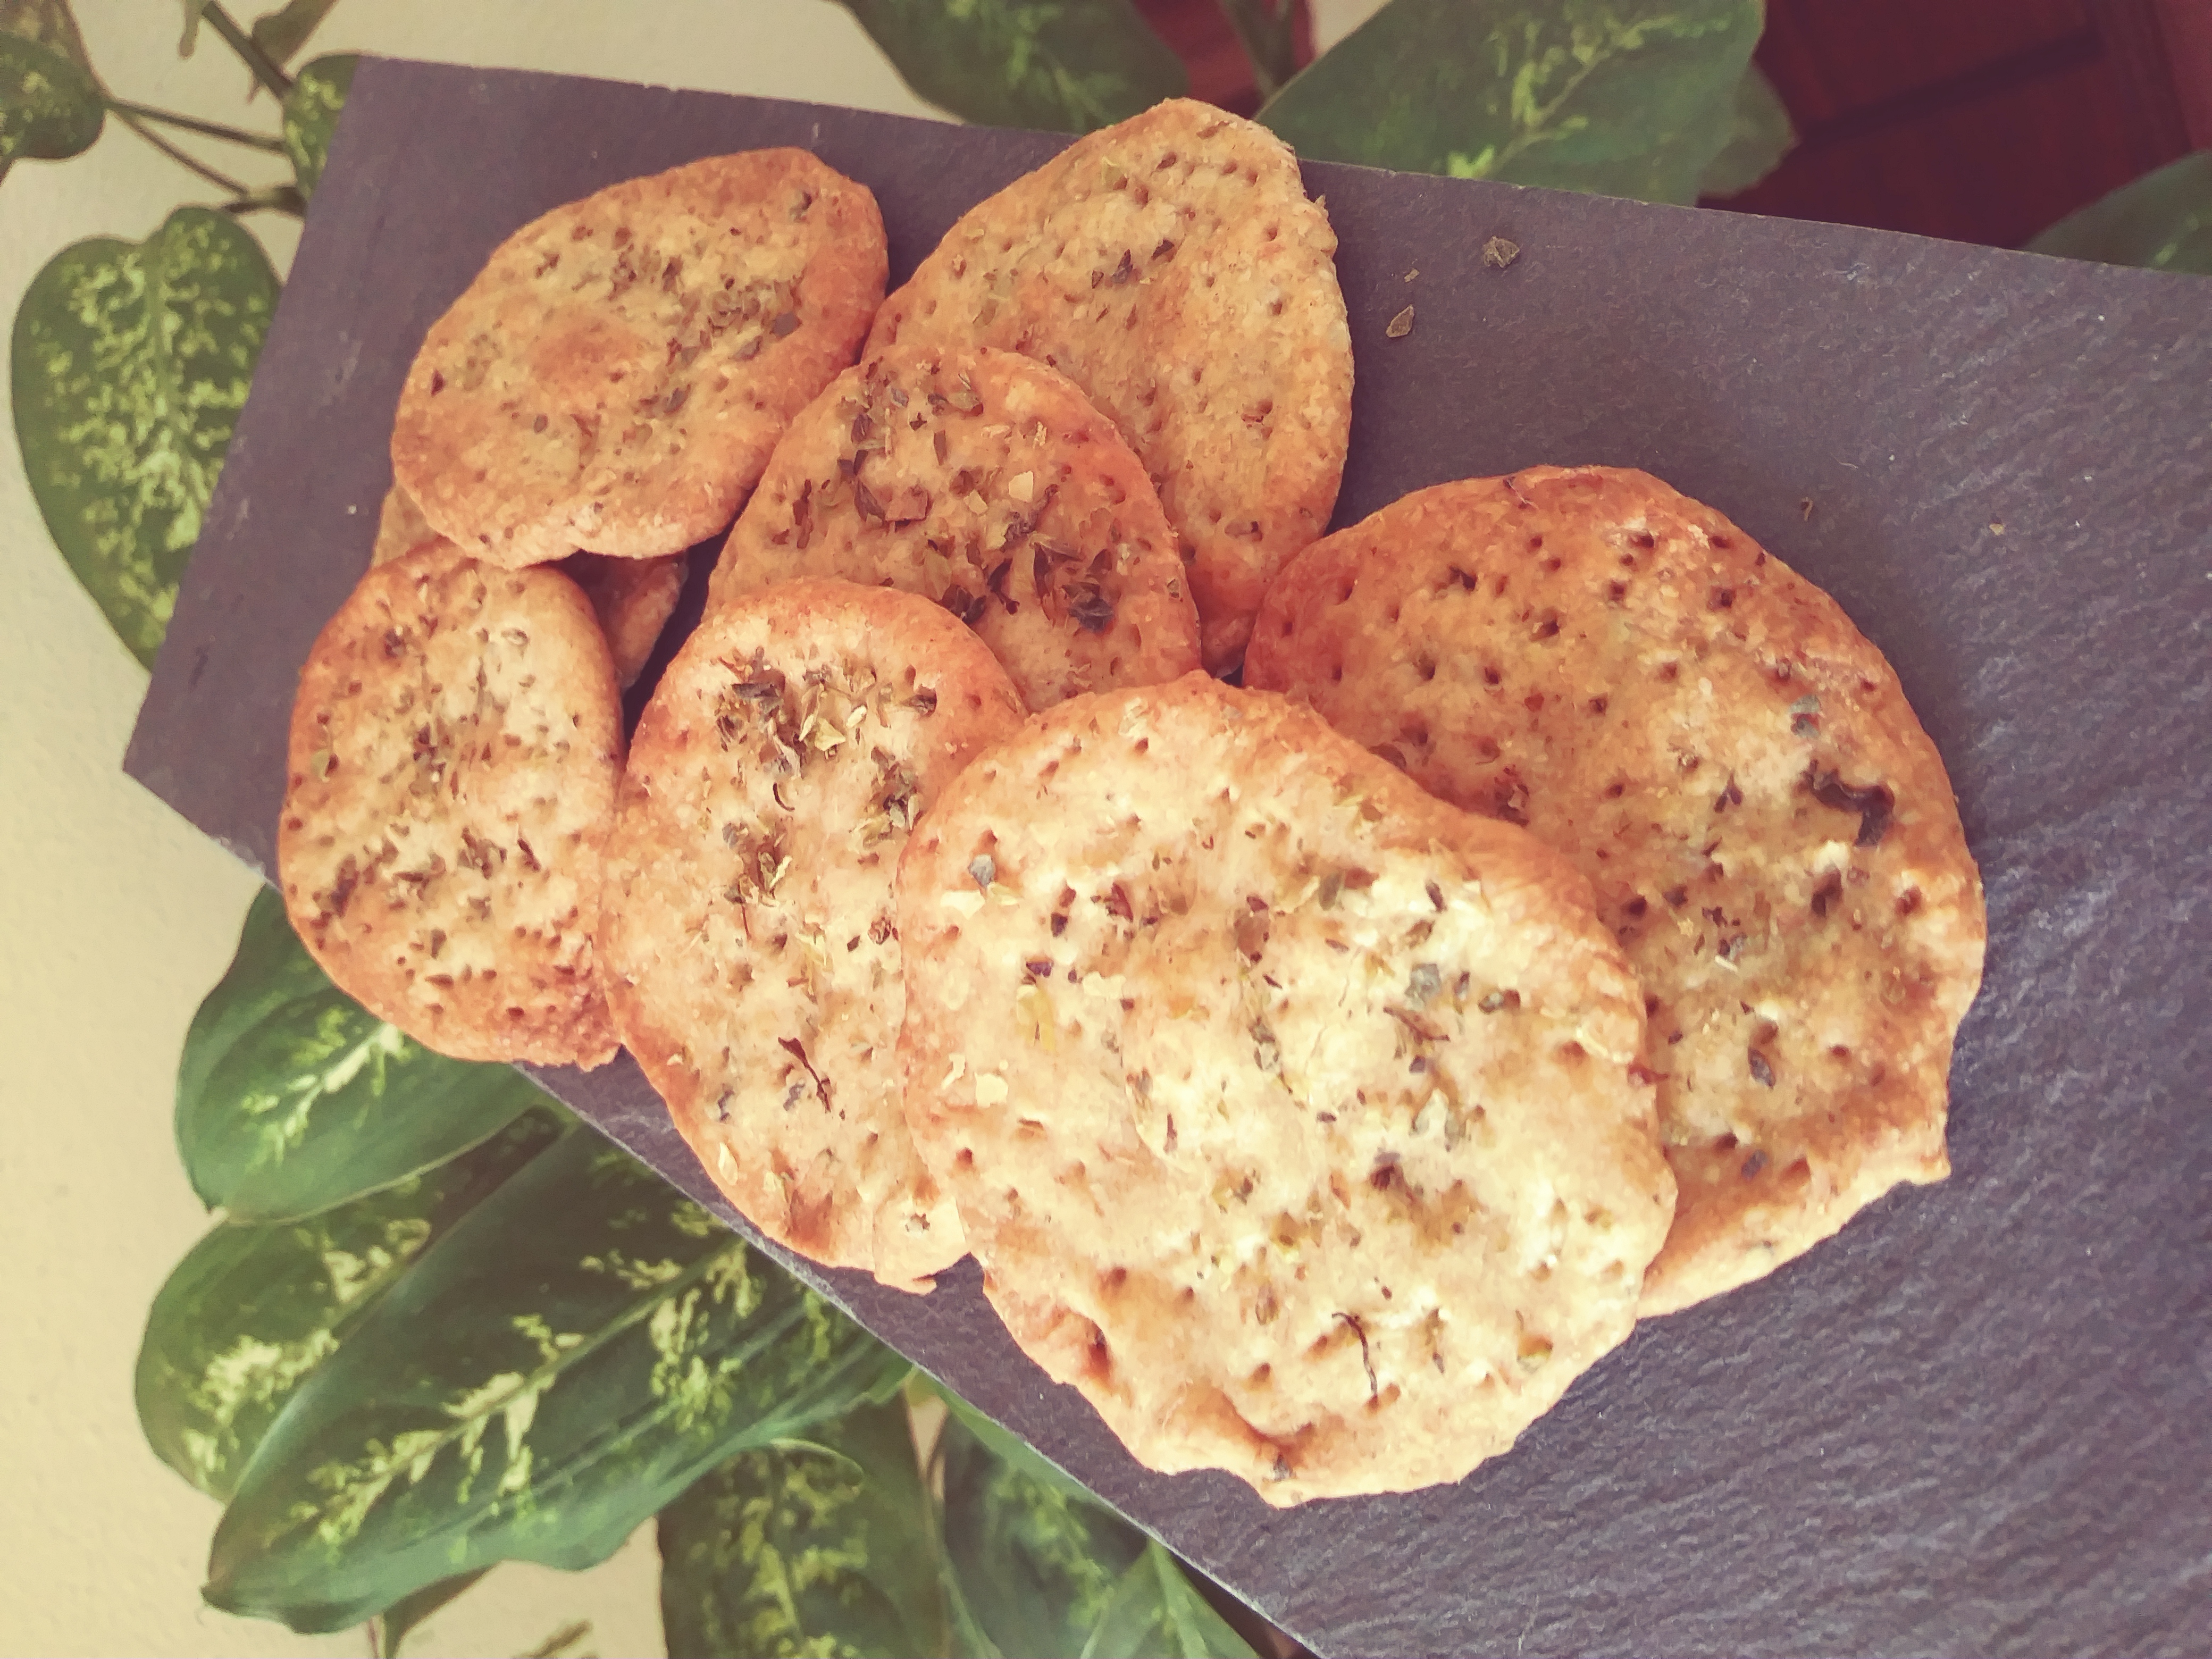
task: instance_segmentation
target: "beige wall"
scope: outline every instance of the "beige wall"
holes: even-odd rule
[[[227,962],[254,878],[120,774],[119,763],[145,678],[71,578],[44,532],[10,441],[0,447],[0,1654],[360,1654],[360,1632],[312,1639],[203,1608],[197,1592],[217,1509],[156,1461],[140,1437],[131,1401],[132,1367],[146,1308],[168,1270],[209,1225],[178,1168],[168,1127],[175,1056],[195,1005]],[[312,46],[548,70],[924,112],[843,11],[821,0],[353,0],[338,7]],[[92,153],[64,163],[20,162],[0,185],[0,324],[7,323],[35,270],[64,244],[90,234],[143,238],[182,199],[211,199],[196,181],[113,123]],[[581,1576],[504,1566],[410,1642],[410,1653],[523,1653],[570,1621],[590,1619],[599,1653],[660,1652],[654,1553],[642,1534],[604,1566]],[[179,9],[168,0],[76,0],[94,63],[117,96],[267,130],[269,101],[243,102],[244,73],[218,40],[204,34],[193,59],[178,59]],[[252,153],[209,146],[252,180],[276,179]],[[282,266],[291,248],[288,221],[254,220]],[[231,6],[248,18],[277,1]]]

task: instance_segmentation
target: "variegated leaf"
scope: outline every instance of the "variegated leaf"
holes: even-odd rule
[[[1200,1595],[1170,1552],[1156,1540],[1147,1540],[1143,1553],[1122,1575],[1085,1646],[1085,1659],[1138,1659],[1141,1656],[1169,1656],[1173,1659],[1250,1659],[1254,1650]]]
[[[105,104],[99,88],[88,70],[58,48],[10,32],[0,31],[0,173],[17,158],[61,159],[81,154],[97,140],[104,125]]]
[[[896,1391],[907,1364],[591,1129],[567,1134],[431,1245],[301,1389],[258,1447],[216,1533],[205,1595],[214,1606],[312,1631],[331,1631],[375,1613],[428,1583],[508,1558],[574,1569],[604,1559],[640,1524],[714,1465]]]
[[[739,1455],[706,1476],[660,1513],[661,1604],[668,1650],[697,1659],[738,1659],[738,1656],[836,1656],[932,1655],[945,1652],[948,1629],[926,1492],[920,1480],[906,1403],[897,1399],[860,1407],[794,1440]]]
[[[1737,86],[1730,137],[1725,147],[1706,167],[1698,181],[1699,195],[1723,198],[1746,191],[1773,171],[1796,144],[1796,135],[1788,111],[1770,80],[1755,63],[1748,66]]]
[[[1131,0],[841,0],[921,97],[968,121],[983,125],[1081,132],[1113,124],[1187,90],[1188,80],[1180,58],[1151,28]]]
[[[173,1270],[153,1304],[137,1364],[136,1391],[140,1425],[156,1454],[192,1484],[220,1499],[231,1496],[250,1455],[284,1404],[430,1242],[550,1142],[568,1119],[549,1101],[465,1155],[434,1170],[300,1221],[216,1227]]]
[[[2212,274],[2212,149],[2178,160],[2124,186],[2051,228],[2027,244],[2030,252],[2177,272]]]
[[[1686,204],[1695,200],[1700,175],[1729,141],[1734,125],[1735,90],[1764,25],[1763,0],[1394,0],[1296,78],[1261,110],[1259,118],[1308,157]]]
[[[283,142],[293,166],[301,195],[312,198],[326,161],[330,143],[349,89],[358,59],[356,54],[336,54],[314,59],[300,70],[283,103]]]
[[[202,1005],[187,1034],[179,1073],[175,1132],[186,1172],[204,1203],[226,1208],[233,1220],[271,1220],[307,1214],[428,1169],[492,1133],[544,1096],[508,1066],[459,1061],[433,1054],[362,1009],[331,983],[296,939],[277,893],[264,888],[251,905],[233,964]]]
[[[203,208],[179,208],[143,244],[98,238],[65,247],[33,277],[15,319],[11,365],[13,415],[26,474],[49,531],[72,569],[131,651],[150,667],[173,605],[176,584],[191,550],[273,312],[279,283],[258,243],[231,217]]]

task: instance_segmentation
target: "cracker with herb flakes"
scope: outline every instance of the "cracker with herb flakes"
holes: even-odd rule
[[[599,1066],[616,1051],[589,933],[598,913],[601,861],[623,752],[619,702],[607,649],[588,605],[574,583],[552,570],[501,571],[440,543],[371,569],[319,637],[304,668],[290,725],[286,797],[276,843],[281,885],[295,930],[334,982],[372,1012],[440,1054],[467,1060]]]
[[[883,294],[888,265],[881,218],[872,194],[800,149],[773,149],[717,157],[620,184],[547,214],[512,235],[429,332],[404,384],[392,441],[393,473],[438,532],[477,556],[510,568],[552,560],[580,548],[621,558],[673,555],[727,526],[790,418],[853,359]]]
[[[610,649],[619,689],[627,690],[641,673],[679,599],[684,580],[681,556],[629,561],[579,552],[557,562],[559,568],[578,584],[590,603]],[[395,483],[387,492],[380,509],[379,532],[372,550],[372,568],[434,544],[453,546],[431,528],[405,490]]]
[[[1887,662],[1832,602],[1718,514],[1633,471],[1544,468],[1421,490],[1310,549],[1285,571],[1263,607],[1246,670],[1250,684],[1289,691],[1447,801],[1528,827],[1576,863],[1644,982],[1668,1155],[1681,1188],[1677,1220],[1644,1289],[1644,1312],[1665,1313],[1757,1278],[1828,1237],[1893,1185],[1944,1177],[1948,1076],[1954,1034],[1980,982],[1985,925],[1980,884],[1943,766]]]
[[[1158,1469],[1227,1468],[1275,1504],[1449,1482],[1500,1451],[1630,1329],[1645,1268],[1667,1231],[1674,1194],[1643,1069],[1641,995],[1617,945],[1589,912],[1587,884],[1529,836],[1440,803],[1291,703],[1191,676],[1169,685],[1077,698],[1039,717],[962,774],[917,828],[899,868],[908,1117],[927,1160],[954,1191],[990,1297],[1025,1352],[1090,1401],[1139,1461]]]
[[[1293,153],[1267,130],[1203,103],[1175,100],[1085,137],[966,214],[878,313],[865,351],[975,343],[1033,356],[1067,375],[1114,423],[1146,465],[1189,560],[1206,667],[1225,673],[1239,660],[1266,582],[1289,556],[1323,532],[1334,508],[1348,445],[1353,357],[1334,262],[1336,238],[1320,204],[1307,198]]]
[[[975,629],[1006,667],[1029,708],[1042,709],[1080,692],[1169,680],[1199,666],[1197,618],[1176,540],[1144,468],[1112,426],[1063,375],[1024,356],[985,349],[935,346],[890,352],[847,371],[795,420],[732,532],[714,575],[710,604],[805,574],[888,585],[934,599]]]
[[[984,643],[942,609],[915,594],[811,580],[748,596],[708,613],[665,672],[638,728],[610,847],[599,938],[617,1026],[688,1143],[731,1201],[768,1236],[823,1264],[863,1268],[895,1287],[917,1291],[966,1252],[957,1212],[918,1159],[901,1109],[896,1044],[903,1002],[901,947],[893,915],[892,874],[912,825],[972,754],[1020,725],[1020,700]]]

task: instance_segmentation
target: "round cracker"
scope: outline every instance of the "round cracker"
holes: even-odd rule
[[[1286,570],[1264,607],[1246,670],[1252,684],[1290,691],[1447,801],[1527,825],[1586,875],[1645,987],[1661,1111],[1680,1194],[1674,1229],[1646,1285],[1644,1312],[1667,1312],[1756,1278],[1820,1241],[1896,1183],[1942,1179],[1948,1076],[1954,1036],[1979,984],[1985,929],[1981,890],[1943,766],[1887,664],[1830,599],[1718,514],[1638,471],[1546,467],[1422,490],[1315,546]]]
[[[903,1004],[901,950],[892,916],[892,875],[912,823],[975,750],[1018,726],[1023,713],[1010,682],[978,638],[928,600],[890,590],[817,580],[787,584],[710,612],[665,670],[637,730],[607,858],[607,899],[599,935],[617,1026],[685,1139],[732,1202],[768,1236],[821,1263],[870,1270],[885,1283],[915,1291],[966,1252],[957,1211],[918,1160],[902,1117],[896,1043]]]
[[[1112,420],[1144,463],[1189,557],[1206,666],[1224,673],[1239,661],[1264,586],[1285,558],[1323,532],[1334,506],[1348,442],[1353,365],[1345,308],[1334,268],[1335,236],[1321,206],[1306,197],[1294,155],[1267,130],[1205,104],[1175,100],[1085,137],[966,214],[878,315],[866,355],[902,345],[981,343],[1024,353],[1062,371]]]
[[[1438,803],[1292,703],[1191,676],[1171,685],[1079,698],[1038,718],[960,776],[914,834],[898,875],[908,1000],[901,1046],[916,1139],[955,1193],[991,1299],[1020,1345],[1054,1378],[1077,1386],[1139,1460],[1158,1469],[1228,1468],[1277,1504],[1449,1482],[1498,1452],[1630,1329],[1644,1268],[1667,1231],[1673,1193],[1642,1068],[1640,994],[1616,945],[1589,914],[1586,884],[1533,837]]]
[[[390,562],[429,544],[443,539],[422,515],[420,508],[407,491],[395,483],[388,489],[380,504],[377,534],[372,548],[370,564],[374,566]]]
[[[560,558],[580,547],[623,558],[672,555],[727,526],[790,418],[853,358],[883,293],[888,266],[881,218],[871,193],[801,150],[772,149],[708,159],[614,186],[550,212],[512,235],[428,334],[404,384],[392,441],[393,472],[437,531],[486,560],[513,567]]]
[[[795,420],[726,542],[710,587],[710,604],[805,574],[890,586],[936,600],[975,629],[1006,667],[1028,708],[1038,710],[1083,692],[1170,680],[1199,666],[1197,618],[1176,543],[1140,462],[1077,388],[1056,371],[1014,353],[927,346],[890,352],[848,370]]]
[[[552,570],[501,571],[440,543],[370,570],[319,637],[304,668],[289,728],[287,790],[276,844],[282,886],[295,930],[334,982],[366,1007],[434,1050],[461,1059],[598,1066],[617,1046],[599,984],[589,929],[599,908],[600,859],[623,756],[620,708],[607,649],[588,605],[574,583]]]

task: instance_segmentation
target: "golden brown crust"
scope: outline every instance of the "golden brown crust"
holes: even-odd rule
[[[1452,1481],[1499,1450],[1629,1330],[1645,1267],[1665,1234],[1674,1196],[1638,1051],[1644,1030],[1638,988],[1566,864],[1526,835],[1440,804],[1283,698],[1230,690],[1198,674],[1168,685],[1074,699],[1036,720],[963,772],[914,834],[898,873],[908,1003],[900,1044],[916,1140],[957,1197],[991,1298],[1020,1344],[1051,1376],[1079,1388],[1140,1461],[1159,1469],[1229,1468],[1275,1504]]]
[[[616,185],[550,212],[512,235],[428,335],[403,389],[392,442],[393,472],[439,532],[482,557],[508,567],[551,561],[580,547],[623,558],[672,555],[727,526],[789,418],[852,360],[882,295],[888,267],[880,216],[871,193],[801,150],[774,149],[713,158]]]
[[[443,540],[423,517],[417,504],[397,483],[388,489],[380,507],[378,530],[370,560],[371,567],[388,563],[431,543]]]
[[[1646,988],[1662,1123],[1681,1193],[1674,1229],[1646,1285],[1644,1313],[1668,1312],[1759,1276],[1828,1236],[1893,1184],[1942,1178],[1948,1074],[1954,1035],[1979,984],[1985,927],[1979,884],[1943,767],[1887,664],[1829,599],[1719,514],[1636,471],[1546,467],[1422,490],[1312,548],[1286,569],[1263,607],[1246,671],[1253,684],[1290,691],[1446,800],[1526,823],[1582,870]]]
[[[685,568],[680,555],[653,559],[617,559],[580,551],[559,562],[561,569],[578,584],[590,603],[607,642],[614,663],[618,685],[627,690],[644,670],[682,594]]]
[[[1207,667],[1224,673],[1238,661],[1265,585],[1285,560],[1324,531],[1334,505],[1348,441],[1353,359],[1334,259],[1337,241],[1321,206],[1306,198],[1294,155],[1266,130],[1202,103],[1172,100],[1117,125],[1092,133],[962,217],[907,284],[884,301],[866,350],[970,342],[1020,352],[1060,369],[1112,419],[1145,465],[1188,552]]]
[[[708,615],[670,663],[639,726],[610,845],[600,942],[617,1026],[685,1139],[731,1200],[766,1234],[819,1262],[870,1270],[885,1283],[915,1291],[966,1252],[956,1210],[919,1163],[903,1120],[895,1048],[902,1006],[900,945],[892,923],[891,875],[912,823],[975,750],[1017,727],[1022,711],[1010,683],[981,642],[947,613],[917,596],[836,581],[805,580],[744,598]]]
[[[1170,680],[1199,665],[1197,618],[1176,543],[1143,467],[1111,425],[1063,375],[1027,357],[989,349],[932,345],[884,353],[847,371],[794,421],[726,544],[709,592],[711,604],[803,574],[885,584],[936,600],[974,627],[1006,668],[1028,707],[1038,710],[1084,691]]]
[[[333,981],[368,1008],[433,1049],[460,1059],[598,1066],[616,1050],[588,932],[598,909],[601,857],[623,754],[619,703],[605,644],[584,598],[570,580],[550,570],[507,572],[464,557],[442,542],[372,569],[319,637],[302,673],[289,731],[287,794],[276,844],[282,886],[295,929]]]

